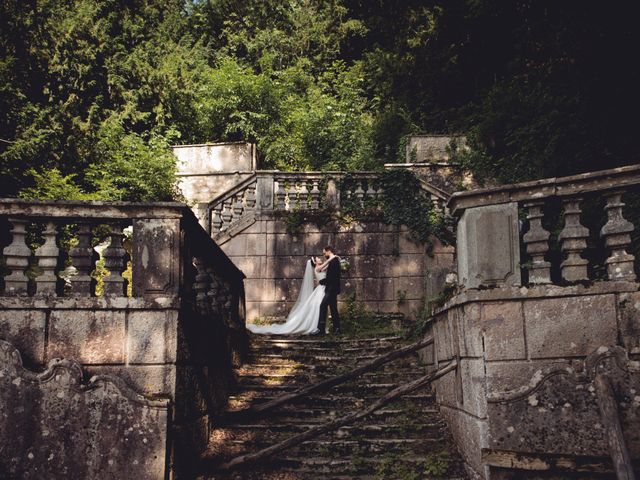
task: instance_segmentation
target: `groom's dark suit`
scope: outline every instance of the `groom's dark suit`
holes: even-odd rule
[[[319,331],[324,333],[326,326],[327,312],[327,308],[330,308],[333,325],[333,332],[340,331],[340,320],[337,305],[337,296],[340,292],[341,274],[340,261],[338,257],[334,257],[329,263],[326,272],[326,278],[320,281],[320,284],[325,286],[325,293],[322,301],[320,305],[320,312],[318,326]]]

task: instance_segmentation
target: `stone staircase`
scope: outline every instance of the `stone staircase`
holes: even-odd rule
[[[204,460],[205,467],[202,479],[419,479],[466,479],[461,460],[441,418],[433,395],[429,388],[409,394],[379,410],[365,420],[302,443],[269,459],[233,472],[216,472],[216,465],[236,456],[257,451],[314,426],[333,420],[372,403],[393,388],[417,378],[425,373],[415,354],[392,362],[355,380],[282,406],[255,419],[237,422],[214,430]],[[238,385],[230,400],[229,410],[238,410],[267,401],[306,385],[349,371],[364,362],[406,344],[400,337],[374,338],[363,339],[253,336],[251,361],[238,371]]]

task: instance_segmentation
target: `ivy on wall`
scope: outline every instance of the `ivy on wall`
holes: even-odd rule
[[[403,169],[384,170],[374,179],[372,187],[380,193],[374,198],[359,199],[354,193],[359,184],[365,190],[369,185],[362,186],[362,179],[350,174],[335,180],[341,193],[340,210],[334,210],[326,207],[316,210],[304,210],[296,209],[282,214],[288,233],[301,233],[305,224],[313,224],[320,228],[324,228],[334,221],[344,226],[356,222],[379,221],[398,227],[408,226],[410,239],[414,242],[424,244],[430,249],[434,237],[447,244],[453,241],[449,221],[441,210],[436,208],[429,195],[422,187],[419,180],[413,172]]]

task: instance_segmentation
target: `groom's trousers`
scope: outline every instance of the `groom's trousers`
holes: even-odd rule
[[[322,302],[321,300],[318,328],[321,332],[324,332],[326,328],[327,310],[330,308],[333,327],[333,331],[340,330],[340,319],[337,304],[337,293],[334,288],[327,287]]]

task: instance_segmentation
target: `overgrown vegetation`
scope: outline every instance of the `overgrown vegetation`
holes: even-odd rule
[[[263,167],[290,170],[374,169],[404,156],[403,138],[414,131],[466,133],[473,150],[459,159],[479,177],[511,181],[574,173],[638,161],[640,145],[635,138],[635,117],[640,105],[640,65],[633,60],[640,33],[635,24],[637,4],[630,2],[605,8],[594,2],[459,0],[444,1],[284,0],[269,1],[189,0],[46,0],[35,2],[8,0],[0,5],[0,186],[2,194],[49,198],[156,200],[174,197],[172,143],[245,140],[258,143]]]
[[[355,293],[346,296],[344,304],[340,311],[341,323],[341,327],[343,335],[354,338],[375,337],[380,337],[392,335],[396,335],[402,331],[401,318],[400,314],[394,314],[375,312],[370,311],[365,307],[364,303],[357,299]]]

